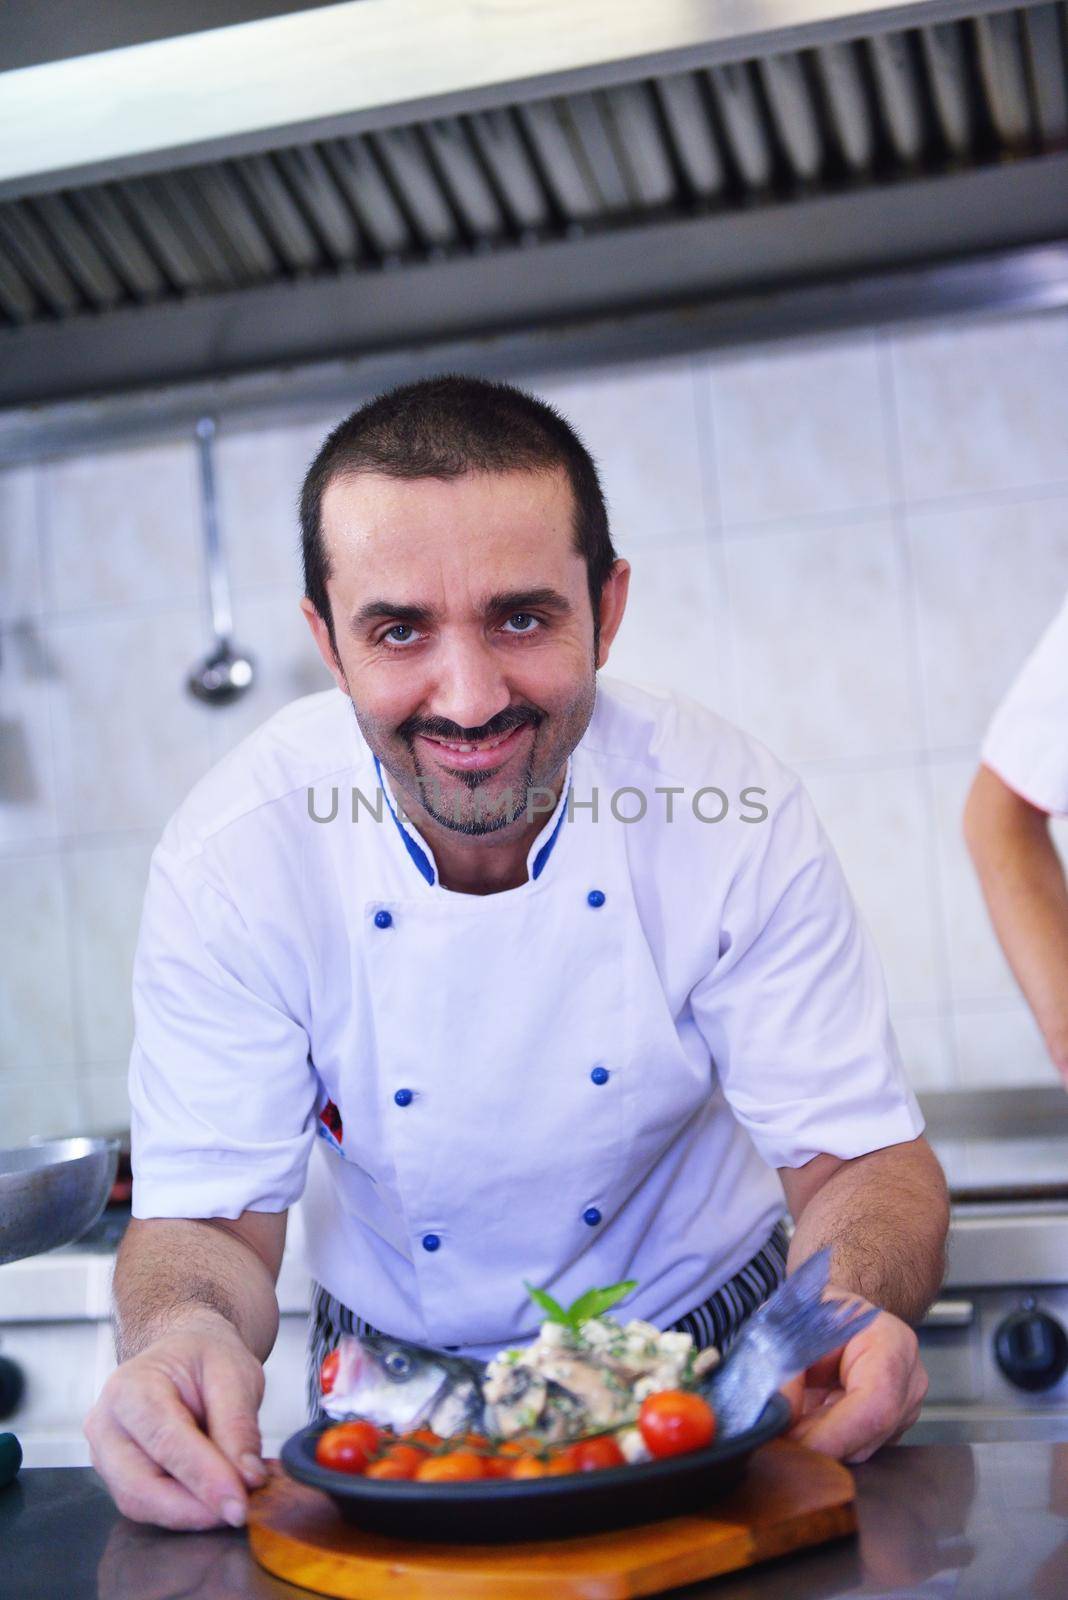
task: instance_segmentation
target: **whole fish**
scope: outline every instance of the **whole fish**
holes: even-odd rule
[[[565,1342],[533,1366],[525,1363],[522,1351],[490,1365],[379,1335],[342,1338],[337,1369],[321,1408],[332,1418],[360,1417],[402,1433],[425,1426],[443,1438],[469,1431],[493,1435],[537,1434],[552,1442],[634,1420],[644,1393],[680,1383],[655,1384],[656,1362],[624,1361],[583,1342],[581,1349]],[[773,1394],[789,1380],[860,1332],[878,1313],[876,1308],[850,1301],[824,1299],[831,1253],[825,1249],[809,1259],[749,1318],[723,1360],[711,1349],[692,1353],[687,1366],[687,1385],[703,1393],[716,1413],[719,1437],[731,1437],[754,1426]],[[670,1334],[660,1340],[687,1342],[688,1335]]]

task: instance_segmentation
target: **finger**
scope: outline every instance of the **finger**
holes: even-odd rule
[[[141,1376],[136,1386],[126,1385],[116,1390],[112,1404],[113,1418],[143,1452],[219,1518],[235,1527],[244,1523],[247,1500],[245,1486],[240,1475],[223,1453],[200,1431],[189,1411],[180,1403],[168,1379],[153,1374]]]
[[[262,1447],[257,1415],[262,1393],[262,1377],[255,1383],[250,1371],[228,1359],[206,1358],[202,1373],[202,1394],[205,1420],[210,1438],[233,1464],[250,1487],[260,1487],[266,1482],[267,1472],[261,1453]]]
[[[840,1399],[831,1401],[799,1422],[791,1437],[810,1448],[841,1460],[860,1461],[866,1459],[887,1440],[900,1424],[901,1410],[885,1392],[858,1389],[844,1394]]]
[[[120,1512],[133,1522],[148,1523],[178,1531],[204,1530],[220,1526],[220,1516],[162,1471],[122,1429],[111,1422],[100,1422],[91,1430],[87,1427],[92,1465],[104,1481]]]

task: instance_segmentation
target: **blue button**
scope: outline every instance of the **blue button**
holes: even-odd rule
[[[387,910],[382,909],[376,912],[374,919],[375,926],[381,929],[390,927],[393,919],[391,913]]]
[[[423,1237],[422,1242],[423,1248],[430,1252],[434,1252],[440,1248],[441,1240],[435,1233],[429,1233]]]
[[[400,1107],[405,1107],[411,1104],[414,1097],[413,1093],[410,1089],[402,1088],[396,1091],[394,1095],[395,1103]]]
[[[592,889],[587,896],[588,903],[591,907],[598,908],[604,904],[606,897],[604,892],[598,889]]]
[[[601,1086],[607,1083],[610,1075],[607,1069],[602,1066],[597,1066],[592,1070],[590,1075],[592,1082],[596,1085]]]
[[[583,1219],[586,1224],[591,1227],[597,1226],[602,1221],[602,1213],[595,1207],[589,1207],[583,1214]]]

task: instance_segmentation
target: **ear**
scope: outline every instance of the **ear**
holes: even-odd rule
[[[325,664],[339,689],[348,697],[349,691],[343,670],[335,652],[326,623],[308,598],[304,597],[300,602],[300,607],[307,621],[316,645]]]
[[[622,621],[628,593],[631,568],[629,562],[621,558],[616,560],[602,588],[600,603],[600,633],[596,666],[600,668],[606,664],[611,645]]]

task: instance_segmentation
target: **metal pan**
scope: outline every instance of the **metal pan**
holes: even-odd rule
[[[119,1146],[116,1140],[93,1138],[42,1140],[20,1148],[0,1150],[0,1266],[75,1241],[102,1214],[115,1174]]]
[[[346,1521],[377,1533],[406,1539],[448,1542],[498,1543],[578,1536],[699,1511],[727,1492],[742,1477],[752,1451],[784,1431],[791,1416],[784,1396],[775,1394],[754,1427],[701,1450],[652,1462],[552,1478],[442,1483],[368,1479],[322,1467],[314,1460],[315,1442],[330,1422],[312,1423],[289,1438],[281,1449],[281,1462],[292,1478],[329,1493]]]

